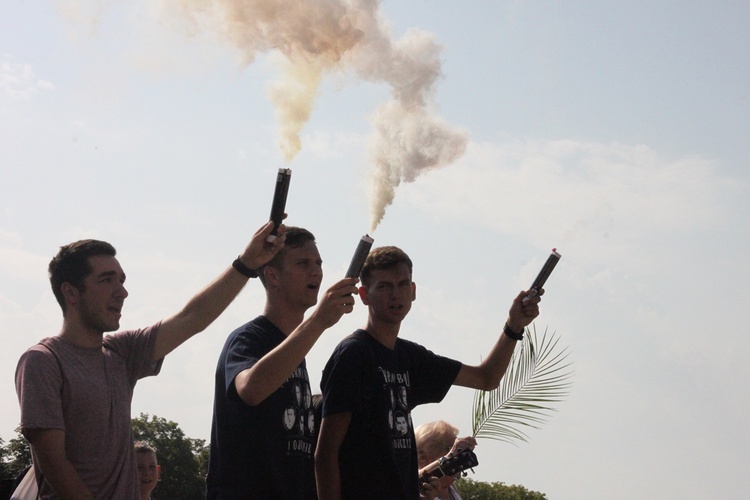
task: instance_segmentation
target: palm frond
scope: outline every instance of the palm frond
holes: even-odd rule
[[[474,438],[481,437],[503,441],[513,444],[517,441],[527,442],[528,438],[524,428],[537,428],[546,421],[550,413],[555,411],[554,404],[563,400],[572,385],[572,377],[571,362],[566,362],[569,352],[567,347],[558,347],[559,339],[554,332],[549,335],[546,327],[540,342],[537,335],[536,328],[532,323],[520,347],[514,353],[504,377],[497,389],[490,391],[477,391],[474,397],[472,426]]]

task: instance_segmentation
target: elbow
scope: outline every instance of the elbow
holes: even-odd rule
[[[337,464],[338,458],[338,452],[326,446],[327,443],[321,443],[320,438],[318,441],[319,446],[317,446],[314,455],[314,467],[316,472],[319,476],[326,477],[330,474],[333,469],[333,466]]]
[[[253,407],[260,405],[268,397],[270,393],[263,390],[264,384],[255,376],[255,372],[251,368],[238,373],[233,382],[237,396],[247,405]]]
[[[254,407],[259,405],[267,398],[268,394],[261,394],[261,392],[257,390],[257,384],[252,384],[248,378],[238,376],[235,382],[235,389],[240,399],[249,406]]]
[[[238,393],[243,402],[249,406],[254,407],[259,405],[266,399],[255,391],[247,390]]]
[[[323,472],[325,469],[325,462],[328,458],[328,456],[325,452],[321,450],[321,447],[317,447],[314,456],[314,466],[316,472]]]
[[[474,388],[485,391],[493,391],[499,386],[507,370],[507,365],[503,364],[489,363],[478,366],[478,370],[474,371]]]
[[[487,374],[479,380],[477,389],[484,391],[492,391],[496,389],[500,384],[502,378],[502,374],[497,376],[493,374]]]
[[[318,495],[320,498],[321,492],[321,487],[324,491],[326,490],[325,486],[327,482],[331,477],[332,471],[330,465],[327,461],[329,459],[324,452],[323,454],[316,450],[314,457],[314,468],[316,480],[318,487]]]
[[[492,391],[496,389],[499,385],[499,380],[495,383],[489,382],[487,383],[483,383],[479,389],[483,391]]]

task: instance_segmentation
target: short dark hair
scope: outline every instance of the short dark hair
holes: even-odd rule
[[[360,276],[362,285],[366,287],[369,286],[371,273],[375,270],[381,270],[392,269],[403,263],[407,265],[410,276],[412,275],[413,267],[413,263],[407,254],[399,248],[394,246],[383,246],[372,250],[368,255],[363,266]]]
[[[152,445],[145,441],[134,441],[134,448],[136,453],[152,453],[156,454],[156,449]]]
[[[264,286],[266,285],[265,277],[263,271],[265,267],[272,267],[280,270],[282,269],[283,257],[284,253],[287,248],[301,248],[306,242],[311,242],[315,243],[315,236],[309,231],[303,228],[291,226],[286,227],[286,235],[284,248],[275,255],[269,262],[262,266],[257,270],[260,279]]]
[[[49,263],[48,270],[52,290],[64,314],[66,310],[66,304],[61,288],[64,283],[68,282],[80,291],[84,291],[84,280],[92,271],[88,258],[101,255],[116,256],[116,249],[108,242],[90,239],[77,241],[61,247],[58,252]]]

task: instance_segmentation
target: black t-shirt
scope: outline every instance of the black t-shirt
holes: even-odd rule
[[[437,355],[417,344],[403,339],[397,339],[393,350],[386,348],[363,330],[359,330],[336,347],[323,372],[321,385],[324,398],[323,416],[344,412],[352,412],[350,425],[340,450],[339,460],[343,499],[415,499],[419,497],[418,466],[411,410],[420,404],[441,402],[461,368],[460,362]]]
[[[207,481],[207,499],[316,499],[313,461],[315,441],[313,412],[308,374],[304,360],[284,383],[258,406],[252,407],[244,403],[237,394],[233,381],[240,372],[252,366],[285,339],[283,333],[265,317],[260,316],[236,330],[228,338],[220,356],[216,370],[214,408],[211,436],[211,448]]]

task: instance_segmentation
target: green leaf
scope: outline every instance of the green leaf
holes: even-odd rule
[[[540,342],[534,324],[528,329],[520,347],[515,350],[507,370],[497,389],[490,391],[477,391],[474,397],[472,427],[474,437],[493,439],[513,444],[517,441],[528,442],[524,428],[537,428],[548,419],[550,413],[555,411],[554,404],[563,400],[567,395],[572,384],[572,363],[566,362],[569,352],[567,347],[559,347],[559,339],[554,332],[548,336],[546,327]]]

